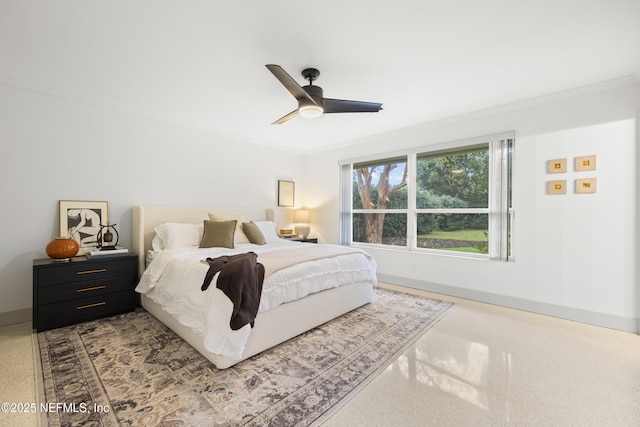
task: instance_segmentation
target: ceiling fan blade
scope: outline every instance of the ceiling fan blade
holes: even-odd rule
[[[382,103],[377,103],[367,102],[347,100],[323,98],[324,109],[324,113],[338,113],[361,112],[379,112],[382,108]]]
[[[307,99],[311,100],[315,105],[316,103],[310,95],[288,74],[283,68],[278,65],[272,64],[267,64],[266,66],[289,92],[298,100],[303,99]]]
[[[273,124],[281,124],[285,122],[298,116],[299,114],[297,109],[279,119],[272,123]]]

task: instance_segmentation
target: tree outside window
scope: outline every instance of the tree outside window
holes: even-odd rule
[[[353,210],[366,211],[354,214],[353,223],[353,241],[360,242],[382,244],[401,245],[406,246],[406,213],[397,216],[393,211],[407,208],[407,157],[371,163],[353,165]]]

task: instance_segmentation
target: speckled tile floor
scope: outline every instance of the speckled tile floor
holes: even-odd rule
[[[446,316],[325,423],[323,427],[386,426],[581,426],[640,426],[640,336],[628,333],[491,305],[418,291],[412,292],[457,303]]]
[[[0,327],[0,404],[2,408],[0,412],[0,426],[6,427],[37,426],[38,422],[37,413],[28,412],[31,408],[24,408],[23,404],[36,403],[35,372],[32,338],[31,321],[14,325]]]
[[[457,303],[446,316],[324,423],[324,427],[365,426],[581,426],[640,426],[640,336],[628,333],[441,295],[403,289],[412,292]],[[0,328],[0,402],[36,402],[30,322]],[[16,414],[0,412],[0,426],[37,426],[35,414]]]

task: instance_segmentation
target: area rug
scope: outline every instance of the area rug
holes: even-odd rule
[[[453,304],[376,288],[373,302],[329,322],[225,370],[218,369],[178,336],[141,308],[130,313],[40,333],[37,337],[42,368],[41,401],[48,409],[41,412],[44,425],[57,426],[87,425],[112,426],[305,426],[319,423],[346,401],[443,316]]]

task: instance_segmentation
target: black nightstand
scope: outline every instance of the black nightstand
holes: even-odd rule
[[[316,238],[290,238],[286,240],[288,240],[300,242],[311,243],[318,243],[318,239]]]
[[[138,281],[138,257],[134,254],[123,254],[121,255],[110,255],[104,258],[90,259],[83,257],[74,257],[68,262],[56,262],[50,259],[37,259],[33,261],[33,327],[37,332],[131,311],[135,308],[137,299],[134,289]]]

